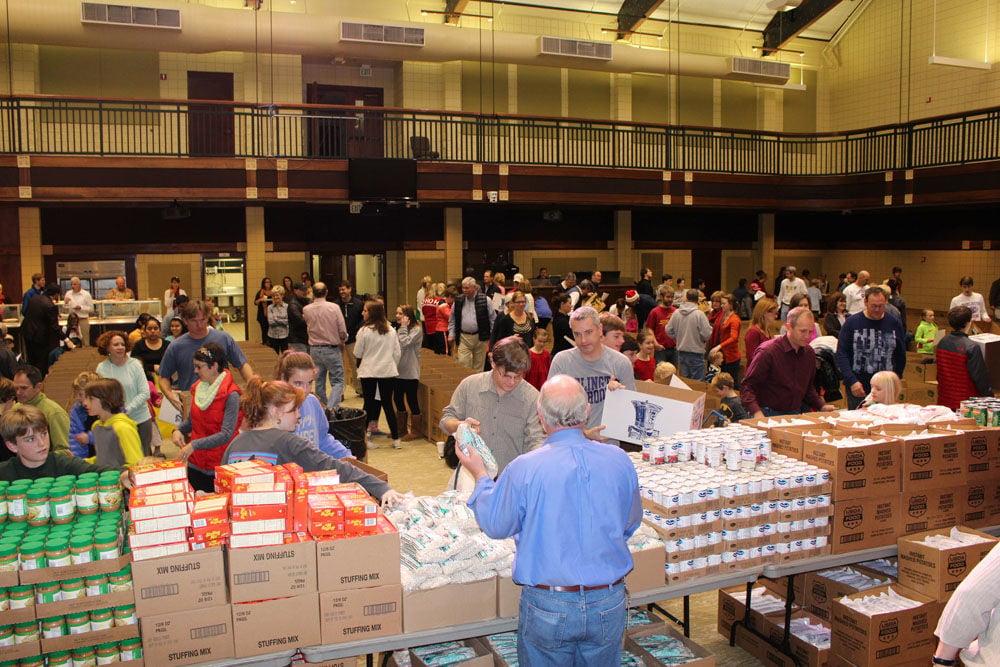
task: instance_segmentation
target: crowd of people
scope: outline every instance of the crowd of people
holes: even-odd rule
[[[174,279],[164,294],[167,335],[162,320],[143,314],[132,330],[105,330],[95,343],[104,360],[72,381],[76,403],[67,411],[43,393],[46,370],[61,353],[91,344],[88,322],[94,302],[74,278],[66,295],[39,275],[23,299],[25,354],[20,360],[4,345],[0,356],[0,434],[5,444],[0,480],[121,469],[162,454],[156,407],[169,405],[181,417],[170,435],[195,490],[212,491],[216,465],[255,458],[277,464],[296,461],[306,470],[336,469],[344,481],[357,481],[385,504],[401,498],[389,485],[349,464],[354,452],[329,433],[327,420],[340,406],[349,387],[364,401],[368,449],[386,434],[395,449],[424,432],[424,412],[417,399],[422,347],[476,370],[458,385],[438,425],[455,436],[463,425],[480,434],[492,452],[496,469],[460,447],[451,487],[471,492],[469,504],[487,535],[519,538],[513,578],[523,586],[519,651],[525,656],[601,659],[618,645],[575,626],[582,616],[597,612],[619,636],[624,617],[622,578],[631,567],[625,542],[642,515],[634,469],[605,431],[608,392],[637,388],[641,382],[701,381],[719,398],[718,425],[744,418],[832,410],[842,384],[849,408],[899,402],[908,344],[937,361],[940,403],[955,408],[966,398],[993,394],[982,352],[968,334],[990,323],[1000,307],[1000,279],[991,289],[988,303],[964,275],[946,317],[950,332],[942,336],[933,310],[925,310],[911,334],[899,267],[881,284],[873,284],[869,271],[845,272],[836,286],[787,265],[772,286],[763,270],[731,291],[707,291],[704,281],[664,275],[656,287],[648,267],[622,298],[608,299],[599,270],[580,282],[571,272],[553,280],[543,268],[535,279],[555,288],[537,293],[524,275],[488,271],[445,284],[423,276],[414,303],[388,308],[382,297],[358,298],[350,281],[340,281],[335,295],[324,282],[284,277],[279,286],[264,278],[254,299],[262,338],[278,355],[271,381],[261,379],[231,336],[213,324],[214,304],[187,296]],[[550,637],[539,619],[583,594],[588,611],[571,613],[572,641]],[[553,520],[588,516],[565,535],[546,530]],[[107,298],[135,298],[122,277]],[[65,326],[59,326],[59,302],[70,312]],[[587,548],[565,559],[568,544]],[[389,434],[379,430],[382,411]]]

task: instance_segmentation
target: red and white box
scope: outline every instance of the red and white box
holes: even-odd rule
[[[149,546],[145,547],[133,548],[131,553],[134,561],[137,561],[173,555],[190,551],[188,541],[174,543]]]
[[[186,492],[172,492],[163,494],[143,496],[134,495],[130,498],[129,505],[130,515],[133,521],[138,521],[180,515],[189,515],[192,501]]]
[[[131,472],[134,485],[140,487],[172,481],[187,481],[187,468],[185,463],[179,460],[167,460],[138,464],[132,467]]]
[[[188,528],[176,528],[174,529],[157,531],[145,533],[130,533],[128,537],[129,543],[131,549],[141,548],[164,544],[186,542],[188,538]]]
[[[231,535],[229,538],[229,546],[232,548],[249,548],[280,545],[285,543],[285,533],[281,532],[270,532],[266,533],[255,533],[240,535]]]

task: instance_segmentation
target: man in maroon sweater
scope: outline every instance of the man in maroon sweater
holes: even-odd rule
[[[816,356],[808,342],[814,330],[814,317],[808,307],[800,306],[789,311],[785,324],[785,335],[773,339],[758,349],[744,377],[740,392],[741,401],[749,413],[758,418],[778,415],[801,414],[804,406],[823,411],[835,411],[835,406],[825,403],[815,390]]]

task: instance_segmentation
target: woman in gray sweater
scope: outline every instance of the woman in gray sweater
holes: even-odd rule
[[[256,375],[247,383],[241,402],[245,423],[244,429],[229,445],[223,457],[223,464],[254,459],[274,465],[297,463],[307,472],[322,470],[336,470],[342,483],[357,482],[384,505],[392,505],[403,497],[386,483],[354,466],[348,460],[332,458],[318,449],[315,445],[293,434],[298,422],[298,411],[306,396],[303,390],[282,381],[264,381]]]
[[[395,315],[398,326],[397,333],[400,349],[400,358],[397,365],[398,371],[394,396],[398,428],[402,436],[400,441],[410,441],[422,438],[423,417],[418,400],[418,387],[420,375],[420,353],[423,337],[423,329],[416,318],[414,308],[405,304],[397,307]],[[410,421],[409,432],[407,425],[408,417]]]

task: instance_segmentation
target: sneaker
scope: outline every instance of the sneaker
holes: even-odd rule
[[[402,449],[402,445],[400,440],[397,438],[398,439],[394,439],[392,445],[394,449]]]
[[[374,442],[370,440],[369,440],[366,445],[368,450],[372,450],[380,448],[379,447],[379,445]]]

